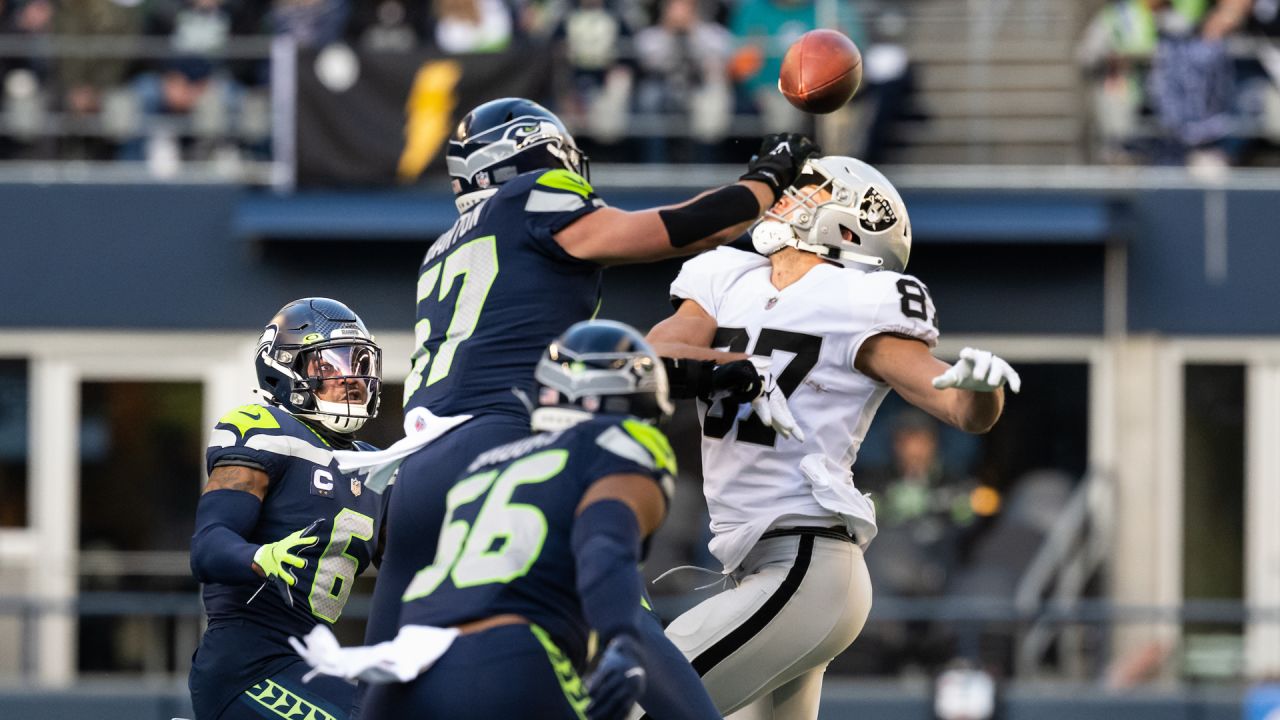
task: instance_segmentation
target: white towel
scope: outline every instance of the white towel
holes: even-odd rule
[[[365,476],[364,486],[368,489],[381,494],[391,482],[403,459],[435,440],[450,430],[473,418],[470,414],[445,417],[436,416],[424,408],[415,408],[405,417],[406,436],[389,447],[379,451],[335,451],[333,455],[343,473],[356,471]]]
[[[456,629],[414,625],[403,626],[394,639],[371,646],[342,648],[328,626],[316,625],[302,641],[290,636],[289,641],[294,650],[314,669],[302,677],[305,683],[318,674],[332,675],[349,680],[363,680],[376,684],[410,681],[430,668],[448,649],[459,633]]]

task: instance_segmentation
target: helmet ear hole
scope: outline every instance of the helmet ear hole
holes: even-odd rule
[[[850,242],[856,245],[862,245],[862,240],[855,230],[843,224],[839,224],[838,226],[842,232],[842,239],[846,242]],[[843,237],[845,232],[848,232],[848,238]]]

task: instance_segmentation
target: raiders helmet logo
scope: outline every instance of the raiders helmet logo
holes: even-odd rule
[[[873,186],[868,189],[862,199],[859,210],[859,218],[861,226],[869,232],[882,232],[892,227],[899,220],[893,210],[890,200],[882,194]]]

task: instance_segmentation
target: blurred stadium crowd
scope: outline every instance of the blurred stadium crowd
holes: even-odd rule
[[[887,153],[890,126],[900,117],[928,121],[929,109],[911,101],[913,14],[938,3],[911,1],[724,0],[0,0],[0,159],[150,160],[270,157],[270,40],[285,36],[306,50],[343,42],[359,52],[499,53],[525,47],[550,47],[557,60],[544,102],[569,120],[596,160],[639,162],[714,162],[727,160],[725,140],[811,124],[774,90],[782,53],[800,33],[819,26],[838,27],[863,48],[866,69],[853,152],[871,162],[900,161]],[[1075,103],[1088,131],[1079,141],[1089,159],[1111,163],[1274,164],[1275,141],[1280,135],[1280,54],[1268,40],[1280,34],[1276,0],[1093,0],[1071,12],[1091,21],[1084,28],[1062,30],[1079,37],[1077,59],[1085,72],[1091,103]]]

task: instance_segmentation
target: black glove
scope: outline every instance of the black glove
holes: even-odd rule
[[[587,690],[591,700],[586,712],[588,720],[620,720],[628,715],[633,705],[644,691],[646,675],[641,659],[639,646],[633,638],[619,634],[608,643],[595,670],[587,681]]]
[[[759,396],[763,387],[763,380],[750,360],[738,360],[715,367],[711,374],[711,396],[723,395],[730,403],[747,403]]]
[[[773,189],[775,201],[781,196],[784,189],[792,184],[806,161],[812,156],[821,154],[821,148],[806,136],[796,133],[776,133],[764,137],[760,150],[749,162],[747,171],[738,180],[752,180],[766,183]]]

